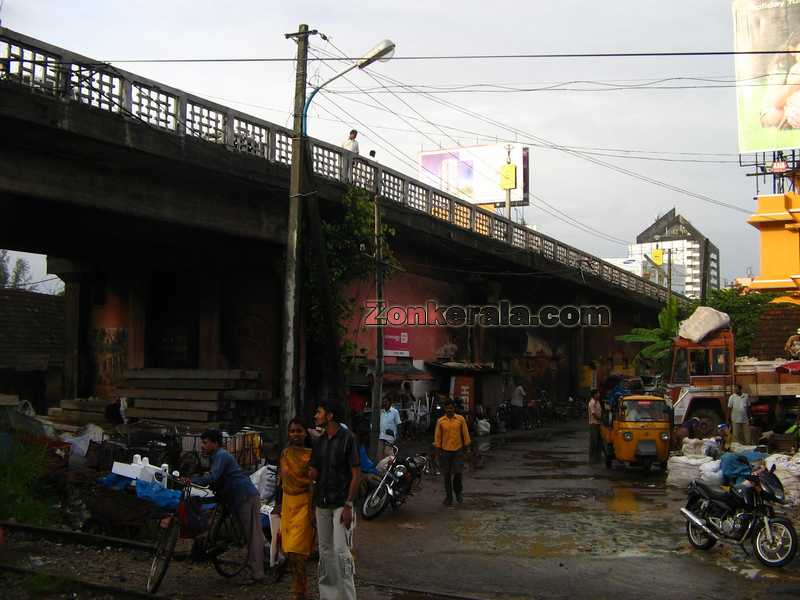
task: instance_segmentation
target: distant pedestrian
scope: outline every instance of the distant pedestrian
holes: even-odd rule
[[[315,423],[324,429],[314,447],[311,458],[311,477],[314,482],[314,501],[319,544],[319,600],[354,600],[356,596],[354,580],[354,562],[350,549],[352,545],[352,526],[354,522],[353,503],[359,487],[360,467],[357,443],[352,433],[341,425],[341,408],[337,400],[329,400],[320,403],[315,414]]]
[[[748,394],[742,392],[742,385],[736,385],[736,393],[731,394],[728,400],[728,407],[729,417],[728,421],[731,425],[734,440],[741,444],[747,444],[749,439],[750,403]]]
[[[388,396],[384,396],[382,403],[382,409],[380,415],[380,431],[377,449],[376,459],[379,461],[392,453],[392,446],[396,440],[401,422],[401,418],[398,410],[393,407]]]
[[[464,453],[469,450],[471,440],[466,422],[463,416],[456,414],[453,400],[449,398],[444,402],[445,415],[437,420],[434,439],[436,459],[444,476],[446,496],[444,502],[444,506],[451,506],[453,501],[453,492],[459,504],[463,502],[463,471]]]
[[[356,138],[358,134],[357,130],[354,129],[350,131],[348,138],[342,143],[342,148],[343,148],[356,154],[359,154],[359,146],[358,142]]]
[[[589,463],[595,463],[600,461],[600,455],[602,447],[601,430],[602,409],[600,401],[600,392],[596,389],[591,390],[591,396],[587,407],[589,428]]]
[[[518,429],[522,428],[525,411],[527,393],[522,385],[518,384],[512,393],[510,402],[511,408],[511,415],[512,429]]]

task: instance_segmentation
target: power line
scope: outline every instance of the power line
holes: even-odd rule
[[[650,58],[747,56],[793,54],[795,53],[785,49],[775,50],[726,51],[716,51],[628,52],[584,53],[528,53],[506,54],[469,54],[393,56],[393,61],[485,60],[538,59],[575,59],[598,58]],[[289,62],[296,59],[285,57],[210,57],[206,58],[148,58],[108,59],[85,63],[101,65],[112,63],[134,64],[165,63],[256,63]],[[337,58],[319,57],[313,59],[323,62],[345,60],[353,62],[363,60],[362,56]],[[52,64],[56,61],[48,61]]]
[[[628,242],[617,238],[583,223],[572,217],[541,199],[537,199],[541,202],[549,207],[552,215],[570,225],[590,234],[610,242],[623,245],[627,247]],[[433,124],[418,111],[404,100],[398,99],[405,105],[421,118],[427,122]],[[328,39],[327,41],[340,53],[345,54]],[[380,83],[380,79],[368,73],[374,80]],[[378,101],[381,106],[388,109],[385,104]],[[324,50],[318,49],[318,51],[325,52]],[[357,84],[351,84],[358,88]],[[441,131],[446,135],[445,131]]]
[[[748,214],[752,212],[739,206],[715,199],[709,196],[691,191],[603,160],[597,158],[588,154],[576,151],[564,146],[488,117],[454,103],[435,96],[429,96],[423,92],[422,94],[428,96],[432,101],[487,123],[518,135],[524,136],[537,142],[570,155],[593,163],[674,192],[701,200],[708,203],[724,207]],[[380,75],[381,79],[391,80],[394,84],[398,81],[384,75]]]
[[[573,146],[565,144],[559,144],[559,146],[573,150],[579,151],[584,154],[599,154],[603,152],[615,152],[627,154],[636,153],[682,156],[740,156],[734,153],[673,152],[667,151],[614,148],[597,148],[586,146]],[[511,139],[455,127],[439,124],[440,127],[453,131],[472,134],[470,137],[465,135],[463,139],[479,139],[496,142],[519,143],[519,138]],[[380,107],[347,95],[336,95],[347,101],[392,114],[401,114],[394,111],[387,111]],[[552,143],[546,144],[528,140],[526,145],[551,150],[555,149]],[[705,160],[693,159],[677,160],[673,159],[665,162],[705,162],[718,163],[718,160]],[[616,158],[633,159],[637,157],[625,155]],[[416,119],[408,114],[403,116],[410,119]],[[731,164],[738,163],[738,160],[730,160]],[[383,128],[398,131],[396,128],[383,127]]]

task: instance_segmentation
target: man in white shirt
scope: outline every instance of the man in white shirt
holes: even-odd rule
[[[388,396],[384,396],[382,403],[382,408],[380,418],[380,431],[376,458],[379,461],[388,455],[391,451],[391,446],[395,441],[397,437],[401,420],[399,412],[392,406]]]
[[[522,428],[523,423],[524,411],[523,409],[526,405],[526,398],[527,394],[523,386],[520,383],[513,391],[511,395],[511,399],[510,403],[511,407],[511,427],[516,430]]]
[[[747,444],[749,436],[749,422],[750,418],[749,413],[750,403],[748,394],[742,392],[742,385],[736,385],[737,392],[730,395],[728,402],[728,420],[732,427],[733,439],[741,444]]]
[[[350,131],[349,136],[342,144],[342,148],[350,151],[356,154],[359,154],[359,145],[356,139],[358,132],[354,129]]]

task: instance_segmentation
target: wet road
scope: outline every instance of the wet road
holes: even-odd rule
[[[684,499],[683,490],[666,487],[664,472],[647,473],[617,466],[609,472],[604,465],[588,466],[586,459],[587,434],[581,425],[562,426],[549,441],[518,441],[493,449],[483,467],[465,475],[465,504],[455,508],[442,507],[441,478],[427,478],[423,490],[397,512],[388,510],[373,522],[360,521],[355,535],[359,576],[364,579],[475,598],[630,598],[643,595],[652,598],[725,598],[798,597],[800,593],[800,558],[778,572],[761,568],[756,559],[747,557],[739,547],[721,546],[704,553],[691,549],[684,535],[684,521],[678,511]]]

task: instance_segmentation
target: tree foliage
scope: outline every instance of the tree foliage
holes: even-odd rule
[[[677,335],[680,315],[678,302],[674,297],[670,297],[667,303],[658,314],[658,327],[650,329],[646,328],[634,328],[627,334],[616,336],[616,340],[628,343],[639,343],[644,344],[635,357],[633,362],[638,363],[644,359],[661,362],[669,357],[673,339]]]
[[[345,289],[350,282],[370,279],[375,272],[374,201],[367,193],[356,188],[350,188],[340,200],[341,208],[336,215],[323,219],[322,227],[326,248],[330,281],[327,287],[318,285],[309,246],[306,245],[306,266],[304,270],[304,283],[308,300],[306,306],[309,319],[309,332],[314,340],[324,339],[325,323],[319,294],[331,293],[335,320],[339,328],[339,337],[341,341],[340,356],[345,369],[349,369],[355,356],[363,353],[363,349],[356,348],[352,341],[346,338],[346,327],[354,315],[356,307],[354,299],[346,296]],[[395,264],[395,259],[387,241],[394,236],[394,230],[384,224],[381,237],[384,261],[389,265]],[[392,269],[385,269],[387,277]]]
[[[0,288],[20,288],[27,289],[32,291],[36,290],[36,285],[31,283],[30,263],[22,258],[17,258],[12,268],[8,250],[0,249]]]
[[[761,292],[757,293],[744,293],[741,288],[728,288],[730,289],[710,290],[705,305],[728,314],[730,318],[735,340],[735,351],[737,356],[744,356],[750,354],[754,338],[758,328],[759,317],[764,309],[778,294]],[[698,300],[692,307],[692,311],[702,304]]]

